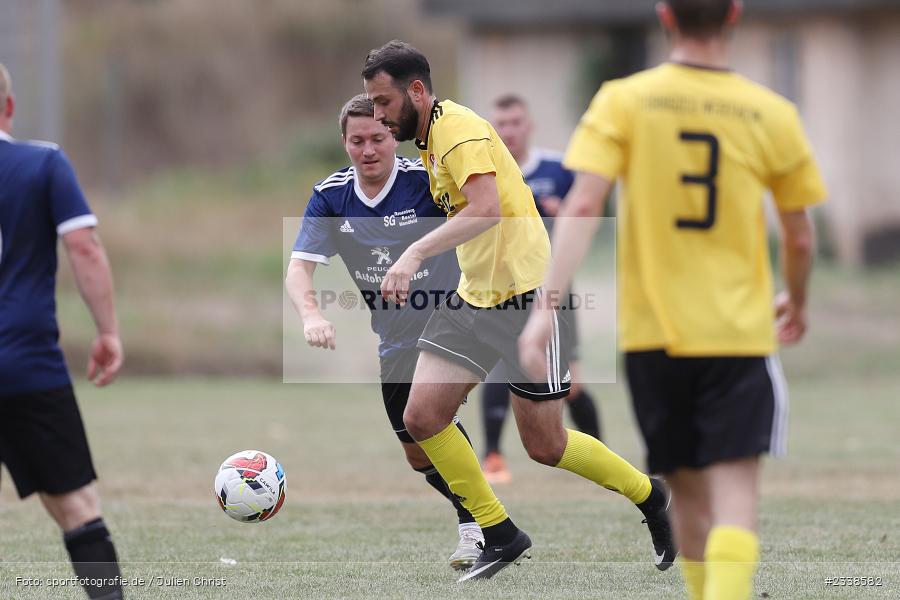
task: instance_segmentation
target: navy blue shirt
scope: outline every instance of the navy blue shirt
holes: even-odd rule
[[[572,172],[565,169],[562,164],[562,155],[547,150],[532,148],[529,153],[529,160],[521,168],[526,182],[530,187],[535,198],[538,210],[542,217],[547,217],[539,199],[550,196],[556,196],[563,200],[574,182],[574,176]]]
[[[55,278],[57,267],[57,237],[77,229],[96,225],[96,219],[90,210],[69,161],[56,144],[16,141],[0,131],[0,274],[0,396],[47,390],[68,385],[70,381],[63,355],[58,344],[59,335],[55,312]]]
[[[330,256],[340,255],[371,314],[371,328],[379,337],[379,356],[383,358],[393,351],[414,348],[435,306],[446,299],[459,284],[460,272],[454,250],[425,260],[411,282],[408,302],[402,307],[382,299],[380,287],[384,274],[409,245],[446,221],[446,216],[430,196],[428,176],[420,161],[397,157],[390,177],[377,198],[368,198],[356,182],[353,166],[341,170],[315,185],[291,257],[328,265]]]

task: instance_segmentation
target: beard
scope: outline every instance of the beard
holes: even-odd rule
[[[386,126],[395,125],[398,130],[392,134],[396,141],[402,142],[413,140],[416,136],[416,132],[418,124],[418,114],[413,104],[408,95],[404,94],[404,102],[397,122],[385,122]]]

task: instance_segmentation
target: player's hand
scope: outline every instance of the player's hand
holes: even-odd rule
[[[88,380],[93,382],[96,386],[101,387],[108,385],[115,379],[123,363],[124,355],[121,341],[118,334],[98,334],[92,345],[87,370]]]
[[[776,330],[779,342],[784,345],[792,345],[798,343],[803,337],[807,328],[805,308],[797,305],[787,292],[782,292],[776,298],[775,302]]]
[[[418,271],[423,260],[416,250],[413,244],[399,257],[386,273],[381,284],[381,292],[384,299],[393,301],[402,306],[408,301],[409,290],[411,279]]]
[[[534,307],[525,327],[519,337],[518,345],[520,365],[525,374],[530,377],[532,381],[545,381],[547,377],[547,346],[552,332],[553,314],[553,309],[549,306],[538,303]]]
[[[334,350],[336,347],[336,331],[332,323],[320,316],[316,317],[309,317],[304,322],[304,336],[308,344],[313,347]]]
[[[556,216],[559,212],[562,201],[558,196],[547,196],[539,199],[539,200],[543,213],[548,216]]]

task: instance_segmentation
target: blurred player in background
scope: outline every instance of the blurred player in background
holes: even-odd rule
[[[113,382],[124,360],[114,305],[112,278],[107,257],[94,230],[97,225],[66,156],[55,144],[44,142],[21,142],[11,138],[14,104],[9,73],[0,63],[0,307],[0,460],[8,469],[21,499],[37,492],[47,511],[62,529],[64,542],[77,576],[85,580],[83,587],[91,599],[115,600],[123,597],[116,551],[102,517],[91,454],[64,357],[59,347],[55,303],[58,237],[62,239],[81,295],[91,313],[98,332],[91,348],[87,376],[99,387]]]
[[[565,310],[554,318],[556,337],[542,347],[551,374],[532,382],[520,369],[516,342],[542,286],[550,256],[550,241],[520,169],[492,126],[469,109],[448,100],[438,101],[432,90],[430,68],[424,55],[408,44],[396,40],[368,53],[362,75],[367,92],[375,104],[375,115],[399,141],[415,139],[430,179],[431,195],[448,216],[447,222],[410,245],[385,274],[381,287],[384,297],[405,305],[410,299],[410,286],[424,261],[455,248],[462,273],[455,293],[435,310],[418,342],[420,353],[403,422],[458,498],[480,524],[485,537],[483,553],[460,581],[488,578],[529,553],[532,540],[513,523],[485,479],[473,448],[452,421],[469,391],[502,359],[506,364],[509,390],[514,394],[513,408],[522,443],[533,460],[573,472],[592,482],[622,494],[637,505],[646,517],[660,570],[670,567],[675,554],[666,513],[667,494],[661,482],[647,477],[592,436],[562,427],[562,405],[571,385],[567,365],[570,344]]]
[[[397,144],[386,127],[374,119],[372,102],[362,93],[348,101],[340,113],[342,142],[352,164],[315,185],[292,253],[286,280],[287,291],[304,324],[304,335],[310,346],[334,350],[336,346],[336,329],[324,316],[315,297],[313,274],[319,264],[328,265],[330,256],[340,255],[370,310],[372,330],[379,336],[382,395],[387,415],[413,469],[423,474],[427,482],[454,505],[459,519],[459,544],[449,561],[454,569],[468,569],[478,557],[483,536],[475,520],[454,496],[429,459],[406,430],[403,419],[418,353],[416,343],[436,303],[444,299],[459,280],[459,268],[453,253],[444,253],[423,263],[416,274],[413,291],[420,299],[401,308],[381,300],[379,287],[384,273],[412,242],[440,224],[445,216],[430,198],[427,175],[419,162],[396,156]],[[457,418],[454,422],[466,440],[466,434]]]
[[[564,164],[578,174],[559,216],[599,216],[614,181],[622,180],[618,219],[620,332],[632,402],[646,445],[650,472],[664,474],[673,491],[673,524],[682,558],[682,571],[691,600],[745,600],[751,598],[760,551],[756,532],[760,454],[785,452],[787,405],[786,388],[776,351],[776,339],[785,344],[798,343],[806,329],[807,284],[814,254],[814,230],[807,208],[823,200],[826,192],[795,107],[789,101],[729,70],[728,39],[741,14],[741,3],[733,0],[665,0],[656,9],[672,45],[668,63],[621,80],[606,82],[597,94],[571,139]],[[548,290],[565,289],[588,248],[596,220],[562,218],[557,221]],[[543,304],[533,315],[520,340],[522,360],[534,377],[546,370],[543,353],[553,312]],[[772,192],[780,219],[782,273],[787,291],[774,301],[763,200],[766,189]]]
[[[521,169],[537,203],[537,208],[549,230],[560,206],[574,179],[573,174],[562,166],[562,155],[531,145],[533,122],[525,100],[518,96],[509,93],[494,101],[492,124]],[[505,483],[512,479],[502,455],[500,439],[510,402],[510,395],[507,385],[502,361],[491,371],[482,387],[482,412],[485,434],[485,455],[481,466],[489,483]],[[572,345],[569,363],[572,379],[571,391],[566,400],[572,420],[579,431],[602,440],[599,415],[594,399],[579,383],[577,321],[572,307],[576,305],[570,302],[566,306],[570,313]]]

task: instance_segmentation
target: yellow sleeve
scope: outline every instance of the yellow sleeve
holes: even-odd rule
[[[782,211],[794,211],[819,203],[826,198],[827,192],[797,111],[792,105],[786,113],[779,129],[773,136],[771,164],[771,174],[769,184],[778,209]]]
[[[444,154],[444,163],[459,190],[463,187],[470,176],[477,174],[496,173],[496,167],[491,152],[491,140],[480,139],[461,142],[451,149],[448,154]]]
[[[800,210],[804,208],[824,201],[827,196],[826,188],[814,159],[810,156],[792,171],[772,179],[770,186],[778,209],[785,212]]]
[[[473,114],[446,114],[437,120],[433,126],[434,145],[433,150],[438,162],[443,162],[445,156],[454,150],[458,145],[472,140],[491,139],[491,131],[487,122]]]
[[[589,172],[615,181],[624,171],[627,161],[628,140],[627,113],[622,104],[622,100],[613,81],[603,85],[593,99],[588,109],[582,117],[569,143],[563,163],[567,170]]]

